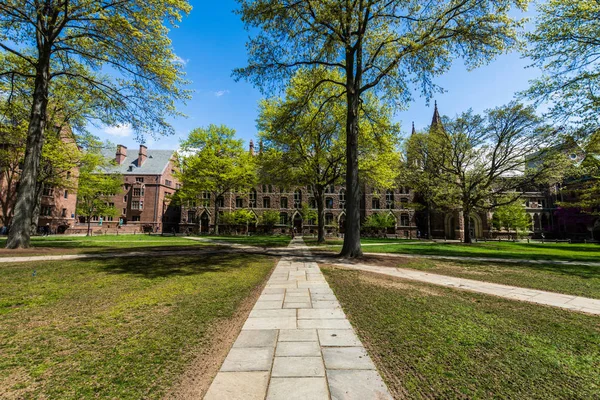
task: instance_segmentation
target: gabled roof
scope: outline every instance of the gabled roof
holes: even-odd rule
[[[133,156],[129,154],[120,165],[115,164],[105,169],[106,173],[118,173],[124,175],[158,175],[162,174],[175,153],[175,150],[153,150],[147,149],[147,157],[142,166],[138,166],[138,155]],[[114,160],[115,158],[115,151],[110,149],[103,149],[102,154],[106,158]]]

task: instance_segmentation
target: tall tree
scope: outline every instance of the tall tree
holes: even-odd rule
[[[299,70],[287,87],[285,98],[274,98],[261,102],[258,122],[259,134],[265,150],[259,154],[261,180],[268,180],[280,186],[308,186],[312,189],[317,207],[318,243],[325,242],[325,194],[328,187],[342,183],[346,171],[344,126],[345,122],[344,94],[342,89],[334,84],[323,84],[315,90],[315,83],[326,78],[340,79],[336,73],[321,69]],[[374,185],[389,186],[393,180],[398,159],[398,125],[391,122],[391,110],[368,94],[361,106],[359,145],[359,156],[363,181]]]
[[[477,115],[469,111],[452,120],[445,120],[443,125],[439,125],[430,131],[427,138],[428,144],[419,148],[421,158],[427,160],[433,170],[442,172],[447,177],[457,193],[464,224],[464,241],[469,244],[472,240],[470,233],[471,215],[474,211],[490,209],[514,202],[520,197],[520,189],[558,182],[567,164],[566,156],[559,151],[557,147],[549,146],[556,134],[536,115],[533,107],[527,107],[514,102],[505,106],[486,111],[485,116]],[[546,143],[546,148],[542,147],[540,143]]]
[[[324,68],[338,71],[340,79],[326,79],[316,82],[314,90],[326,83],[336,84],[343,90],[345,101],[345,116],[347,212],[346,228],[342,256],[351,257],[361,256],[360,237],[359,133],[360,105],[367,91],[374,91],[403,108],[411,97],[411,89],[415,83],[427,97],[436,89],[433,77],[448,71],[455,57],[462,56],[469,67],[475,67],[490,60],[516,44],[516,31],[520,24],[508,15],[512,8],[524,9],[529,0],[444,0],[424,2],[417,0],[359,0],[355,1],[323,0],[317,2],[310,0],[238,0],[241,5],[239,12],[246,26],[256,32],[247,45],[249,56],[248,66],[234,71],[235,77],[248,79],[264,90],[281,84],[301,68]]]
[[[238,189],[251,188],[256,182],[255,160],[253,155],[244,149],[242,140],[235,138],[235,130],[222,125],[218,126],[210,124],[207,128],[198,128],[191,131],[187,139],[181,143],[183,158],[181,162],[181,168],[180,179],[183,187],[178,194],[180,201],[191,200],[196,200],[204,190],[211,193],[214,203],[214,231],[217,235],[219,231],[219,198],[223,196],[228,192]]]
[[[167,24],[175,27],[183,14],[189,12],[190,7],[186,0],[137,1],[48,0],[44,1],[4,0],[0,4],[0,78],[17,90],[26,87],[30,94],[31,104],[24,161],[12,226],[7,243],[8,248],[29,247],[29,232],[45,129],[48,121],[48,104],[59,87],[67,87],[85,97],[93,99],[95,104],[87,118],[110,124],[130,124],[137,132],[172,133],[166,118],[177,114],[173,101],[189,96],[182,88],[181,65],[173,62],[175,58],[168,35]]]
[[[83,157],[78,174],[77,211],[78,215],[85,217],[87,225],[87,235],[91,235],[91,221],[93,217],[100,217],[117,216],[119,212],[111,202],[114,197],[122,191],[123,179],[121,175],[107,172],[107,167],[110,167],[110,162],[106,159],[98,152],[88,151]]]
[[[530,45],[525,54],[533,60],[533,64],[542,69],[543,73],[541,77],[533,81],[531,88],[524,93],[541,104],[550,104],[549,115],[561,122],[571,122],[579,126],[586,136],[600,129],[600,60],[598,56],[600,49],[600,3],[596,0],[550,0],[545,2],[539,2],[535,22],[535,29],[527,35],[527,40]]]

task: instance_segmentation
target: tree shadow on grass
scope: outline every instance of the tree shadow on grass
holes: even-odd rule
[[[561,264],[540,264],[534,263],[516,264],[512,263],[502,264],[494,263],[487,266],[493,267],[514,269],[516,270],[521,269],[533,271],[551,272],[557,274],[571,276],[575,276],[584,279],[600,279],[600,266],[571,265]],[[483,266],[481,261],[459,261],[461,262],[454,262],[467,268],[471,266],[477,267]]]
[[[227,272],[233,269],[242,268],[246,266],[249,260],[246,254],[227,251],[217,251],[219,250],[204,254],[194,254],[170,256],[163,256],[157,255],[137,257],[128,257],[81,260],[97,263],[99,269],[112,274],[128,274],[150,279],[179,276],[188,276],[202,274],[209,272]]]

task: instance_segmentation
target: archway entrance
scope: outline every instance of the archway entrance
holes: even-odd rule
[[[200,232],[208,232],[209,230],[209,217],[207,211],[203,212],[200,218]]]
[[[450,214],[447,214],[445,220],[445,237],[448,239],[455,239],[456,237],[456,224],[454,216]]]
[[[302,221],[303,223],[302,216],[298,213],[297,212],[294,216],[293,223],[294,228],[297,233],[302,233]]]
[[[340,234],[344,234],[345,232],[345,223],[346,215],[344,214],[342,214],[339,219],[338,229]]]

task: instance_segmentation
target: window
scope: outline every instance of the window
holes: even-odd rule
[[[341,189],[339,195],[339,205],[340,209],[344,209],[345,207],[346,197],[346,193],[345,189]]]
[[[257,194],[256,190],[252,189],[249,194],[249,207],[252,208],[256,208]]]
[[[262,192],[265,193],[272,193],[273,191],[273,186],[271,185],[264,185],[263,183],[262,188]]]
[[[211,206],[210,205],[210,199],[211,195],[210,192],[206,191],[203,191],[201,194],[201,204],[205,207]]]
[[[131,208],[135,210],[141,209],[140,208],[140,201],[132,201],[131,204]]]
[[[44,185],[43,190],[43,196],[53,196],[53,192],[54,190],[53,186],[48,186]]]
[[[373,198],[372,201],[372,209],[379,209],[380,207],[380,202],[378,198]]]
[[[268,191],[269,193],[273,193],[273,187],[272,185],[268,185]]]
[[[69,170],[66,175],[66,179],[69,180],[71,177],[71,173]]]
[[[195,223],[196,218],[195,217],[195,212],[193,211],[188,211],[187,216],[187,222],[191,224],[191,223]]]
[[[288,198],[286,197],[282,197],[280,200],[280,208],[284,208],[287,209],[288,207]]]
[[[67,199],[68,199],[68,190],[65,190],[64,193],[64,198]]]
[[[109,203],[108,204],[109,207],[113,207],[116,205],[112,202],[111,202]]]
[[[142,177],[137,177],[135,178],[136,182],[144,183],[142,182],[144,182],[144,178]]]
[[[137,197],[141,196],[142,192],[141,188],[134,188],[133,191],[133,196],[137,196]]]
[[[126,203],[127,203],[128,199],[126,194],[123,198],[123,202]]]
[[[139,215],[135,215],[134,217],[133,215],[131,220],[135,222],[139,222],[140,221],[140,217]]]
[[[325,200],[325,208],[330,209],[334,208],[333,207],[333,198],[329,197],[328,196]]]
[[[334,185],[329,185],[325,187],[325,193],[334,193],[335,191]]]
[[[67,215],[67,209],[65,208],[63,208],[61,213],[61,217],[65,218]]]
[[[224,205],[224,198],[221,196],[220,195],[217,199],[217,206],[220,207],[224,207],[225,203]]]
[[[122,209],[122,214],[125,215],[127,214],[127,209],[125,208]]]
[[[235,202],[236,209],[237,208],[243,208],[243,198],[239,197],[236,197]]]
[[[177,190],[181,189],[181,184],[180,183],[176,183],[176,188]]]
[[[263,200],[263,208],[270,208],[270,198],[268,197],[264,197]]]
[[[288,214],[286,213],[280,213],[280,221],[279,221],[281,225],[287,225],[288,223]]]
[[[538,207],[541,208],[546,208],[546,203],[545,199],[539,199],[538,203]]]
[[[372,194],[375,195],[379,195],[379,191],[378,189],[374,187],[372,190]]]
[[[41,206],[40,215],[43,216],[51,216],[53,211],[53,206]]]
[[[294,208],[301,208],[302,204],[302,191],[299,189],[294,192]]]
[[[173,186],[172,185],[172,181],[170,180],[165,180],[165,185],[169,187]]]
[[[143,210],[143,201],[140,201],[139,204],[139,210]]]
[[[400,221],[400,226],[409,226],[410,224],[409,219],[409,215],[407,214],[401,214]]]
[[[113,217],[111,216],[107,216],[109,217],[105,217],[105,220],[109,222],[112,222],[113,221]]]
[[[386,208],[389,209],[393,209],[394,207],[394,192],[391,190],[387,190],[386,193]]]
[[[408,207],[408,200],[407,198],[403,198],[401,199],[400,200],[401,204],[401,208],[403,209],[407,209]]]
[[[326,214],[325,215],[325,225],[332,225],[333,223],[333,215],[332,213],[328,213]]]

